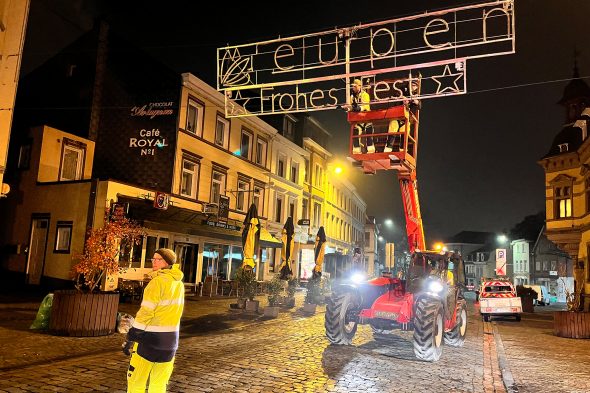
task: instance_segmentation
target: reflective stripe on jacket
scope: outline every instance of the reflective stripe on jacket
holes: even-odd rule
[[[180,321],[184,306],[184,283],[182,282],[183,274],[178,264],[174,264],[171,269],[161,269],[150,274],[154,277],[145,288],[140,309],[137,313],[133,324],[128,334],[128,340],[138,342],[138,354],[148,360],[154,362],[164,362],[169,361],[174,357],[178,344],[178,336]]]

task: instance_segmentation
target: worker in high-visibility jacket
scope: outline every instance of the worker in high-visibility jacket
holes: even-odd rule
[[[152,278],[145,288],[140,309],[137,313],[132,326],[127,335],[128,343],[133,342],[132,351],[129,344],[123,347],[126,354],[132,353],[127,376],[129,393],[139,392],[144,393],[149,379],[148,391],[151,393],[160,392],[164,393],[172,372],[175,355],[178,345],[180,320],[183,312],[184,302],[184,292],[183,273],[176,262],[176,255],[173,250],[162,248],[153,253],[152,266],[153,271],[149,274]]]

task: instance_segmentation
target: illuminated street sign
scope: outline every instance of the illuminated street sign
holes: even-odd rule
[[[329,109],[347,103],[350,79],[361,77],[373,96],[373,100],[380,103],[407,100],[411,92],[404,94],[399,85],[418,79],[422,82],[421,94],[410,98],[419,99],[466,93],[466,59],[515,53],[514,0],[489,2],[332,30],[241,45],[218,48],[217,61],[217,89],[226,92],[226,116],[234,117]]]

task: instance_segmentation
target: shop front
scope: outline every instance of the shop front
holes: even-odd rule
[[[155,250],[162,247],[175,249],[180,266],[183,271],[185,284],[191,291],[205,296],[226,295],[231,291],[231,283],[242,264],[242,224],[233,220],[219,222],[203,213],[172,206],[165,210],[153,209],[153,201],[120,196],[117,203],[128,204],[128,214],[131,219],[141,222],[146,229],[147,234],[141,243],[133,247],[122,259],[122,265],[129,268],[121,277],[126,280],[143,280],[144,275],[151,270],[151,258]],[[264,281],[268,258],[274,248],[281,248],[282,243],[271,235],[265,228],[261,228],[260,249],[256,259],[255,271],[259,280]]]

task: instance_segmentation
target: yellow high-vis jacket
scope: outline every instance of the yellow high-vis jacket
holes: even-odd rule
[[[144,358],[153,362],[166,362],[172,360],[178,346],[179,327],[184,305],[184,292],[183,273],[179,268],[179,264],[174,264],[170,269],[161,269],[149,274],[154,277],[145,288],[140,309],[137,313],[133,324],[128,334],[128,340],[138,342],[137,353]]]

